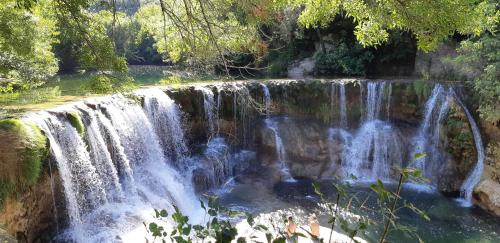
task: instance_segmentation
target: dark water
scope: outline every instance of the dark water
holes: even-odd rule
[[[454,199],[445,197],[436,192],[419,190],[409,187],[405,187],[402,192],[402,198],[406,200],[425,212],[430,217],[430,221],[425,220],[411,211],[405,209],[398,211],[398,223],[409,227],[413,227],[420,238],[425,242],[500,242],[500,218],[492,216],[477,207],[467,208],[460,207]],[[281,209],[302,210],[306,212],[315,212],[319,214],[322,225],[328,227],[326,216],[321,215],[322,210],[318,208],[319,197],[315,194],[310,180],[300,180],[295,183],[279,183],[271,187],[257,183],[236,185],[231,189],[221,194],[222,203],[236,209],[249,211],[256,214],[267,213]],[[377,242],[383,225],[376,197],[367,184],[363,185],[355,185],[348,188],[349,195],[340,203],[345,205],[346,201],[354,196],[361,201],[366,201],[364,209],[351,209],[354,214],[364,215],[370,219],[373,224],[369,226],[368,230],[359,236],[370,242]],[[392,232],[389,238],[389,242],[419,242],[414,236],[399,232]],[[320,181],[322,191],[329,200],[334,201],[337,195],[331,181]],[[386,187],[394,189],[394,186],[389,185]]]

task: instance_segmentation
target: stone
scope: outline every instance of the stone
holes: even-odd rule
[[[310,57],[300,60],[295,62],[288,67],[288,77],[293,78],[301,78],[309,76],[314,73],[315,64],[316,64],[314,59]]]
[[[486,179],[479,183],[474,192],[474,200],[477,205],[486,210],[500,217],[500,183],[494,181],[490,179]]]

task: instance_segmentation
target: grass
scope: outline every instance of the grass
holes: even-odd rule
[[[88,73],[66,74],[58,75],[50,79],[41,87],[10,93],[0,93],[0,118],[13,117],[19,116],[27,112],[48,109],[68,102],[80,100],[86,97],[131,90],[136,88],[163,85],[169,85],[175,87],[193,83],[206,82],[210,82],[216,80],[221,80],[222,77],[204,74],[203,75],[182,71],[174,70],[165,66],[129,66],[128,77],[124,75],[121,77],[112,78],[105,76],[98,76],[93,73]]]

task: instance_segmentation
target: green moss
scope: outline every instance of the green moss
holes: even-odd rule
[[[22,125],[22,124],[21,120],[17,119],[3,119],[5,120],[0,120],[0,129],[6,131],[19,131]]]
[[[9,131],[18,135],[18,138],[22,147],[18,150],[19,156],[22,160],[21,168],[22,174],[22,178],[18,178],[22,184],[32,185],[36,182],[40,174],[43,160],[47,157],[48,153],[46,138],[40,129],[33,123],[24,121],[17,119],[6,119],[0,121],[0,130]]]
[[[75,128],[80,135],[83,136],[85,132],[85,128],[82,120],[78,113],[74,112],[67,112],[67,117],[72,126],[75,127]]]
[[[27,184],[31,185],[35,183],[38,179],[41,172],[42,167],[42,163],[47,157],[49,153],[45,136],[37,125],[27,122],[24,125],[26,134],[25,137],[25,141],[28,143],[22,155],[23,161],[23,174],[24,180]]]
[[[430,85],[429,81],[422,80],[418,80],[413,82],[413,86],[415,93],[419,98],[420,99],[422,99],[429,96],[431,92],[432,88],[432,85]]]
[[[4,161],[2,166],[5,171],[0,172],[0,206],[2,205],[5,199],[13,192],[27,186],[34,185],[40,176],[43,162],[48,157],[48,149],[45,136],[40,129],[33,123],[24,121],[17,119],[5,119],[0,121],[0,130],[9,132],[15,135],[11,142],[19,146],[16,150],[18,160]]]
[[[5,202],[5,201],[9,195],[13,192],[14,186],[7,180],[0,178],[0,208],[2,207]]]

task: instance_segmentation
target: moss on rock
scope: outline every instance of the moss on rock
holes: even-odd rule
[[[78,113],[74,112],[67,112],[67,117],[72,126],[76,129],[78,133],[82,136],[85,134],[85,128],[82,120]]]
[[[0,178],[0,208],[2,207],[5,202],[5,199],[12,193],[13,189],[13,185],[7,180]]]
[[[2,201],[13,191],[28,186],[34,185],[40,176],[43,162],[48,157],[48,150],[46,137],[38,127],[33,123],[17,119],[5,119],[0,121],[0,201]]]

